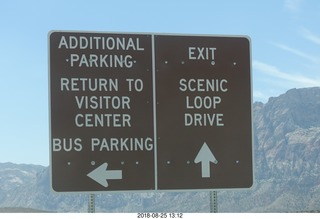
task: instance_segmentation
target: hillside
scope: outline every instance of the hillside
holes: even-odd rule
[[[254,144],[255,174],[256,182],[252,191],[242,192],[221,192],[220,195],[223,204],[220,209],[222,211],[230,211],[271,212],[287,212],[308,211],[320,209],[320,173],[319,169],[320,165],[320,88],[308,88],[304,89],[293,89],[278,97],[270,98],[266,104],[258,103],[254,103]]]
[[[14,207],[3,207],[5,208],[0,208],[0,213],[51,213],[47,211],[43,211],[35,209],[30,208]]]

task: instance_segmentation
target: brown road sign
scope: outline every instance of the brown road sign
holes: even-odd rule
[[[50,32],[49,37],[49,55],[51,126],[51,149],[52,189],[58,192],[89,191],[155,190],[154,173],[154,142],[152,74],[152,42],[151,35],[137,34],[93,33],[58,32]]]
[[[210,189],[233,188],[250,188],[253,182],[252,169],[252,135],[251,112],[251,83],[250,60],[250,43],[248,39],[243,37],[182,36],[155,35],[156,70],[157,132],[158,189],[170,190],[181,189]]]
[[[250,187],[253,181],[252,148],[250,42],[246,37],[198,36],[146,34],[70,32],[53,32],[49,33],[50,125],[51,181],[53,190],[59,192],[145,191],[156,190],[184,190],[246,188]]]

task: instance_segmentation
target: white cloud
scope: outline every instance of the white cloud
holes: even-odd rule
[[[301,51],[285,45],[284,44],[274,43],[272,44],[276,46],[279,48],[289,52],[293,54],[297,55],[310,61],[318,64],[320,63],[320,58],[315,56],[310,55]]]
[[[320,36],[316,35],[307,29],[302,29],[302,31],[301,32],[303,37],[308,40],[316,44],[320,45]]]
[[[257,90],[253,90],[253,97],[254,101],[259,101],[266,102],[270,96],[267,96],[264,92]]]
[[[303,1],[299,0],[285,0],[284,3],[285,8],[292,12],[296,12],[300,10],[301,2]]]
[[[252,66],[253,64],[253,69],[273,77],[276,79],[282,79],[284,83],[289,83],[293,84],[297,87],[305,87],[320,86],[320,80],[318,79],[306,77],[302,75],[289,73],[283,71],[274,66],[258,61],[253,61]]]

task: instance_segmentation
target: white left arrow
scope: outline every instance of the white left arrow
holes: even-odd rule
[[[92,171],[88,174],[86,175],[101,185],[105,187],[108,187],[108,181],[106,180],[118,179],[122,179],[122,170],[107,170],[108,164],[109,163],[104,163]]]

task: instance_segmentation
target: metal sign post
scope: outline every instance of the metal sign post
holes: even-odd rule
[[[217,213],[218,211],[218,200],[217,191],[210,191],[210,213]]]
[[[89,194],[88,207],[88,213],[95,213],[95,194]]]

